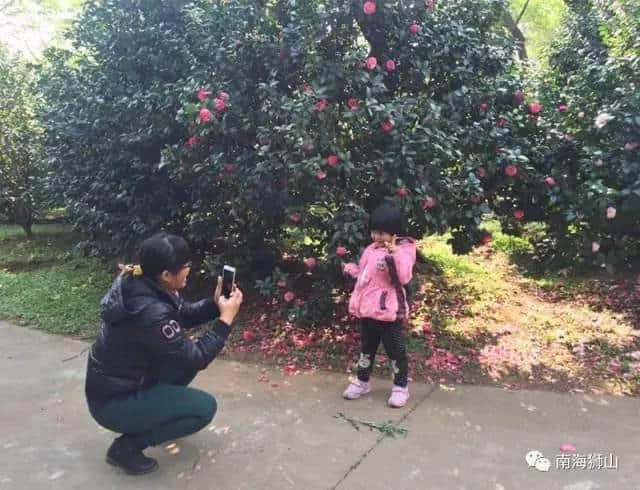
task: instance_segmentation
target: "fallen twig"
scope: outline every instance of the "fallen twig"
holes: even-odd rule
[[[380,423],[359,420],[345,416],[342,412],[337,412],[339,413],[333,417],[339,419],[344,420],[351,424],[356,430],[360,431],[360,425],[368,427],[371,431],[376,430],[387,436],[395,438],[398,435],[407,436],[408,430],[397,426],[393,421],[389,421]]]
[[[77,354],[68,358],[62,360],[63,363],[75,359],[79,357],[90,349],[87,347]]]

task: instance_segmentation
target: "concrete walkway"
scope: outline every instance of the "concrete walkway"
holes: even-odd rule
[[[195,385],[216,394],[220,410],[212,425],[190,438],[146,451],[159,460],[160,470],[145,477],[129,477],[104,462],[104,454],[114,435],[100,428],[90,417],[84,403],[83,386],[87,344],[0,322],[0,385],[2,396],[0,407],[0,489],[38,490],[73,489],[92,490],[115,489],[235,489],[266,490],[301,489],[378,490],[450,489],[587,490],[640,490],[640,399],[533,392],[513,392],[487,387],[462,386],[446,387],[413,383],[411,403],[405,410],[392,410],[385,406],[391,381],[378,378],[371,396],[352,403],[340,398],[347,375],[320,373],[286,377],[271,368],[218,360],[196,378]],[[349,423],[333,417],[339,412],[356,419],[383,422],[391,419],[409,431],[406,437],[390,438],[364,428],[357,432]],[[551,467],[547,473],[528,467],[524,455],[536,449],[549,459]],[[558,459],[561,444],[571,443],[578,449],[572,458]],[[579,467],[561,470],[562,465]]]

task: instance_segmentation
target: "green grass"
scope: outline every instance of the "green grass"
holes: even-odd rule
[[[430,237],[422,242],[421,252],[436,268],[440,270],[448,286],[457,290],[463,294],[478,299],[495,300],[505,291],[505,284],[502,276],[503,271],[487,261],[486,264],[467,255],[457,255],[452,252],[451,247],[447,242],[449,235],[439,235],[441,236]],[[494,241],[503,240],[504,235],[498,233],[494,235]]]
[[[28,241],[21,227],[9,225],[0,225],[0,266],[11,267],[27,266],[35,262],[64,260],[72,255],[72,249],[77,239],[71,231],[68,225],[54,224],[56,225],[35,225],[33,229],[34,238]]]
[[[72,234],[67,226],[57,225],[44,225],[34,227],[34,240],[27,240],[19,227],[0,226],[0,318],[39,328],[48,332],[88,338],[94,335],[99,321],[98,311],[100,299],[105,292],[113,278],[106,265],[97,260],[76,256],[71,249],[77,238]]]

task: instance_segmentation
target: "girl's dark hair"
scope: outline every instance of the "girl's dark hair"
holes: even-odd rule
[[[177,273],[181,268],[191,260],[191,251],[186,241],[181,237],[165,233],[159,233],[147,239],[142,244],[139,251],[139,261],[144,275],[154,279],[166,270],[173,273]]]
[[[392,234],[401,235],[403,228],[403,222],[401,210],[396,206],[390,203],[383,203],[374,209],[370,216],[369,223],[369,227],[370,231],[376,230]]]

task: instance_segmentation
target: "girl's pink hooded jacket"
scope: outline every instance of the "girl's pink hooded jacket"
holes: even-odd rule
[[[381,321],[390,322],[402,321],[408,317],[409,309],[404,286],[411,280],[413,269],[416,259],[416,240],[408,237],[397,238],[395,252],[391,255],[386,247],[376,248],[374,243],[368,246],[363,253],[358,264],[349,263],[344,266],[344,272],[357,279],[356,285],[349,301],[349,313],[358,318],[370,318]]]

